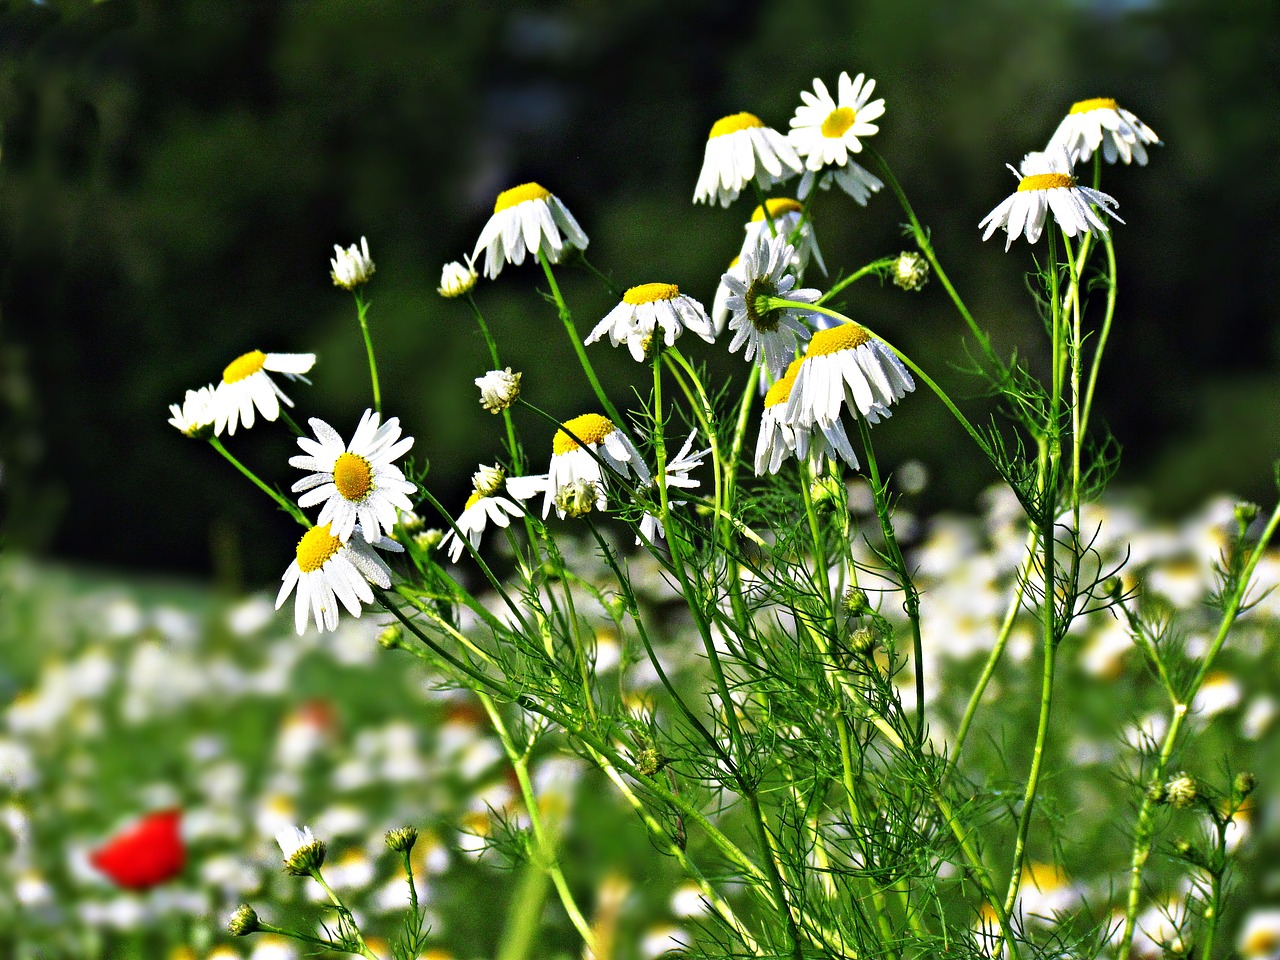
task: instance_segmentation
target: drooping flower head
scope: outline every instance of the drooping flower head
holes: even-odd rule
[[[558,263],[572,249],[586,250],[589,240],[576,220],[560,200],[539,184],[530,181],[500,193],[495,202],[493,214],[483,228],[473,251],[473,260],[485,251],[485,276],[496,279],[505,263],[522,264],[527,253],[536,259],[541,251],[551,263]]]
[[[699,301],[680,293],[678,285],[665,283],[647,283],[629,288],[618,305],[614,307],[592,331],[583,343],[590,344],[600,339],[607,333],[613,346],[625,342],[636,362],[642,362],[650,355],[654,337],[659,335],[666,346],[671,347],[684,329],[689,329],[707,342],[714,342],[715,336],[710,319]]]
[[[308,491],[298,501],[303,508],[323,503],[318,522],[323,525],[332,524],[334,535],[344,543],[349,539],[358,521],[367,542],[372,543],[395,527],[399,511],[413,511],[408,496],[417,490],[393,462],[410,449],[414,441],[412,437],[401,438],[398,417],[380,425],[380,415],[367,408],[349,444],[345,444],[335,429],[317,418],[310,418],[309,423],[317,438],[299,437],[298,444],[305,454],[289,458],[290,465],[313,472],[292,485],[293,492]]]
[[[591,489],[595,494],[595,508],[603,510],[607,504],[608,481],[596,457],[622,478],[633,476],[643,485],[650,481],[651,475],[639,452],[623,432],[607,418],[595,413],[587,413],[564,422],[553,438],[553,450],[548,474],[543,475],[509,478],[506,489],[515,498],[524,501],[539,493],[544,493],[543,514],[545,518],[554,504],[562,519],[567,512],[558,500],[564,491]]]
[[[375,271],[375,266],[370,256],[367,239],[362,236],[359,247],[354,244],[344,250],[339,245],[334,245],[335,257],[331,259],[331,277],[334,284],[348,290],[354,290],[368,281]]]
[[[225,430],[234,436],[238,423],[242,422],[247,430],[255,424],[255,409],[268,421],[274,421],[279,417],[281,401],[291,407],[293,403],[268,375],[268,371],[280,373],[292,380],[297,379],[309,384],[304,374],[312,368],[316,359],[315,354],[269,354],[256,349],[238,357],[224,368],[222,379],[214,390],[213,403],[215,415],[214,431],[217,436]]]
[[[804,205],[795,199],[779,197],[766,199],[765,205],[756,207],[749,222],[744,226],[745,234],[742,252],[755,245],[762,236],[778,236],[786,238],[795,250],[793,269],[798,283],[812,258],[825,276],[827,271],[817,241],[812,221],[804,216]]]
[[[500,466],[480,466],[472,478],[473,491],[456,522],[458,528],[474,549],[478,549],[483,532],[490,521],[503,529],[509,525],[510,517],[520,516],[523,512],[517,504],[499,495],[505,480],[505,473]],[[449,561],[457,563],[465,547],[463,539],[452,529],[440,542],[441,549],[448,548]]]
[[[375,598],[369,584],[373,583],[385,589],[391,586],[391,572],[383,560],[373,551],[372,546],[392,552],[402,552],[403,548],[390,538],[379,539],[371,545],[362,537],[353,537],[345,543],[332,533],[330,525],[326,523],[308,530],[299,540],[294,559],[285,572],[275,605],[278,610],[296,588],[295,627],[299,636],[304,633],[309,619],[313,619],[319,631],[334,631],[337,627],[339,601],[356,619],[362,615],[362,604],[372,604]]]
[[[1108,228],[1094,207],[1123,223],[1115,213],[1116,199],[1093,188],[1079,185],[1071,172],[1071,164],[1060,144],[1045,152],[1033,152],[1026,155],[1021,165],[1021,172],[1009,166],[1010,170],[1019,181],[1018,188],[981,221],[980,228],[985,227],[983,241],[987,240],[1000,226],[1007,230],[1006,252],[1016,236],[1024,233],[1028,242],[1035,243],[1041,234],[1047,213],[1051,210],[1058,225],[1068,237],[1095,231],[1107,232]]]
[[[509,366],[503,370],[493,370],[474,380],[481,393],[481,406],[493,415],[511,407],[520,396],[522,372],[513,372]]]
[[[786,420],[786,404],[795,383],[801,360],[796,358],[789,366],[786,372],[766,391],[755,455],[754,469],[757,476],[764,473],[775,474],[787,458],[796,455],[797,443],[795,428]]]
[[[315,838],[310,828],[306,826],[299,828],[293,825],[287,825],[276,833],[276,839],[284,856],[285,870],[292,875],[306,876],[313,870],[318,870],[325,860],[326,845],[323,841]]]
[[[122,889],[141,890],[155,886],[179,875],[185,863],[185,847],[180,830],[181,811],[175,809],[151,813],[113,837],[89,855],[89,862]]]
[[[850,154],[862,152],[861,139],[876,134],[880,128],[872,122],[885,113],[884,99],[869,100],[876,84],[861,73],[852,81],[846,71],[838,79],[836,99],[832,97],[821,79],[814,78],[814,92],[801,91],[802,104],[790,121],[789,139],[804,162],[805,172],[799,190],[801,197],[807,197],[817,181],[825,190],[832,179],[859,203],[865,205],[871,193],[884,187],[880,180],[851,159]]]
[[[795,252],[784,237],[769,237],[761,235],[753,248],[742,254],[742,279],[727,273],[723,275],[722,282],[730,292],[727,305],[731,315],[728,326],[734,333],[729,350],[734,353],[745,344],[744,357],[750,361],[758,355],[773,376],[779,377],[792,360],[798,345],[808,339],[810,331],[801,318],[814,315],[800,307],[777,307],[766,302],[766,298],[777,297],[809,303],[817,302],[819,291],[812,289],[794,289],[796,281],[793,271]]]
[[[809,344],[787,401],[786,418],[793,425],[806,428],[832,426],[839,422],[842,408],[846,406],[872,423],[891,415],[890,406],[914,388],[914,380],[897,356],[880,340],[857,323],[843,323],[838,326],[816,332]],[[850,466],[858,467],[850,447],[846,452],[838,447],[839,436],[829,433],[826,437]]]
[[[1118,159],[1129,165],[1132,159],[1145,166],[1148,158],[1146,144],[1162,144],[1155,132],[1131,112],[1119,106],[1115,99],[1107,98],[1093,98],[1074,103],[1050,139],[1049,150],[1059,147],[1064,149],[1072,163],[1086,161],[1101,147],[1105,161],[1114,164]]]
[[[171,415],[168,422],[187,437],[204,439],[213,434],[213,430],[216,419],[215,388],[210,384],[193,391],[187,390],[182,404],[171,404],[169,408]]]
[[[721,118],[712,126],[704,154],[704,159],[695,190],[694,202],[716,202],[726,208],[753,179],[764,190],[802,171],[803,166],[795,150],[783,135],[767,126],[754,114],[743,112]]]

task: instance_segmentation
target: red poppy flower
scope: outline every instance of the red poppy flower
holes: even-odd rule
[[[167,810],[149,814],[90,854],[90,862],[121,888],[136,890],[149,888],[172,878],[181,873],[185,860],[185,850],[179,828],[181,810]]]

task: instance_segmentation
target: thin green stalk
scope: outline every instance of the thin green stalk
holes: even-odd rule
[[[630,432],[625,421],[605,393],[587,356],[583,345],[574,325],[572,315],[562,295],[549,262],[543,252],[539,251],[538,258],[550,286],[552,295],[556,303],[559,316],[565,328],[579,361],[597,398],[615,426],[626,433]]]
[[[1224,610],[1218,631],[1182,700],[1174,705],[1170,722],[1151,778],[1151,782],[1162,782],[1192,703],[1209,675],[1232,627],[1238,616],[1255,569],[1280,524],[1280,503],[1272,513],[1264,529],[1242,569],[1237,585]],[[1144,793],[1135,827],[1130,866],[1130,878],[1124,926],[1120,942],[1118,960],[1129,960],[1140,900],[1142,872],[1149,857],[1155,830],[1153,799]]]
[[[689,403],[706,437],[711,451],[713,474],[715,522],[718,526],[724,507],[723,492],[723,466],[717,431],[711,420],[714,413],[704,388],[695,371],[684,356],[675,348],[662,351],[663,357]]]
[[[1082,424],[1087,425],[1090,415],[1102,356],[1111,331],[1117,297],[1118,281],[1114,248],[1110,233],[1103,235],[1108,262],[1108,279],[1107,302],[1103,321],[1098,336],[1098,341],[1088,379],[1082,417]]]
[[[509,406],[501,410],[507,437],[507,446],[512,468],[516,475],[522,475],[525,468],[523,452],[517,440]],[[503,369],[496,343],[484,318],[470,291],[465,295],[489,351],[494,370]]]
[[[360,931],[355,925],[349,910],[323,877],[319,870],[311,870],[311,877],[321,886],[331,902],[346,921],[342,926],[355,937],[355,941],[358,948],[358,954],[368,960],[380,960],[377,954],[373,953],[365,941]]]
[[[856,281],[868,275],[877,274],[894,263],[897,257],[885,257],[867,264],[836,283],[820,296],[816,303],[821,304],[826,303]]]
[[[372,341],[367,322],[367,314],[370,304],[366,304],[359,289],[353,291],[358,311],[358,317],[367,353],[371,379],[375,413],[381,414],[381,399],[378,372]]]
[[[293,502],[284,497],[268,485],[230,453],[216,436],[211,436],[208,442],[216,450],[238,470],[281,507],[286,512],[306,528],[310,529],[313,525]]]
[[[598,717],[592,692],[589,667],[581,634],[581,626],[578,620],[569,582],[567,578],[562,577],[566,607],[566,615],[569,621],[570,635],[573,645],[575,657],[583,687],[583,695],[589,715],[593,723],[598,723]]]

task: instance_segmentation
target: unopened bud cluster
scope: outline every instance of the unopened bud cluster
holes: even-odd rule
[[[493,370],[474,380],[481,393],[481,406],[490,413],[496,414],[508,408],[520,397],[522,373],[513,373],[509,366],[503,370]]]
[[[927,282],[930,268],[926,259],[918,253],[904,251],[894,261],[892,269],[892,278],[895,285],[904,290],[918,290]]]
[[[406,853],[412,849],[418,838],[418,831],[412,825],[389,830],[385,836],[385,841],[388,848],[395,852]]]
[[[578,479],[560,487],[556,494],[555,503],[557,510],[567,516],[575,518],[585,516],[595,508],[598,498],[598,487],[591,479]]]
[[[441,281],[437,291],[440,296],[446,298],[456,298],[464,295],[474,288],[478,278],[470,257],[466,257],[466,263],[455,261],[445,264],[442,270]]]
[[[331,259],[331,276],[334,284],[348,290],[354,290],[368,281],[375,271],[375,266],[370,256],[367,239],[362,236],[359,248],[354,244],[345,249],[335,244],[335,257]]]
[[[241,904],[229,919],[227,927],[231,935],[238,937],[248,936],[260,929],[260,922],[255,910],[249,904]]]

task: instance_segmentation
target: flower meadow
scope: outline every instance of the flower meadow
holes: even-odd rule
[[[20,664],[28,684],[5,712],[10,941],[17,956],[398,957],[894,957],[1272,957],[1280,950],[1274,768],[1280,507],[1215,499],[1178,524],[1157,520],[1124,485],[1118,445],[1095,402],[1124,273],[1113,244],[1124,200],[1103,191],[1111,164],[1159,167],[1157,133],[1110,98],[1071,104],[1051,140],[1010,168],[1016,182],[969,238],[975,255],[1024,257],[1028,316],[1045,338],[1043,363],[994,343],[946,272],[945,257],[874,143],[893,114],[872,78],[847,73],[803,91],[785,132],[744,111],[711,126],[692,203],[743,209],[741,248],[714,290],[696,291],[590,248],[590,218],[538,182],[501,191],[472,249],[441,269],[441,323],[475,323],[492,365],[457,383],[493,416],[465,504],[443,503],[431,489],[429,425],[404,423],[382,403],[373,297],[379,277],[368,239],[333,250],[331,280],[351,301],[369,364],[369,406],[333,423],[306,414],[311,393],[325,388],[322,356],[249,350],[171,407],[169,423],[299,523],[293,554],[283,543],[275,597],[146,600],[107,584],[73,608],[55,577],[9,614],[13,628],[51,637],[51,665]],[[917,515],[912,503],[933,479],[919,462],[878,456],[876,437],[927,403],[989,463],[990,483],[977,516]],[[952,302],[974,394],[998,398],[998,416],[979,419],[892,341],[895,318],[864,315],[857,295],[871,283],[896,285],[904,319],[923,294]],[[485,288],[518,269],[538,276],[548,328],[564,328],[561,370],[515,370],[503,360],[503,330],[485,317]],[[905,251],[823,250],[815,223],[877,202],[901,208]],[[286,463],[246,463],[235,455],[236,432],[291,430],[298,450]],[[617,304],[603,316],[579,316],[561,290],[567,270],[594,277]],[[538,382],[577,376],[593,399],[584,409],[543,410]],[[635,376],[603,382],[591,358],[625,350]],[[723,382],[707,374],[712,350],[740,360],[739,375]],[[46,579],[23,562],[6,561],[8,584]],[[545,423],[555,430],[549,448],[522,439]]]

